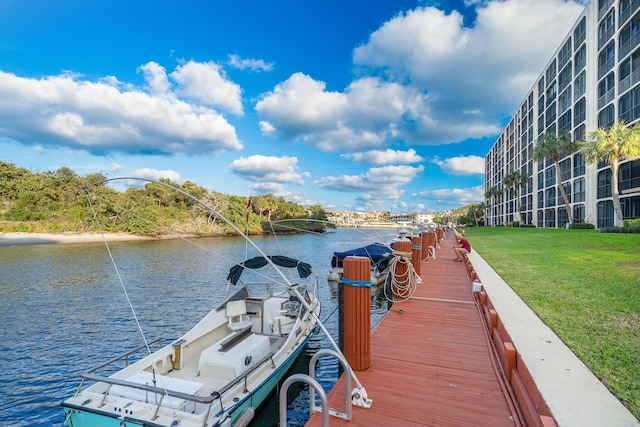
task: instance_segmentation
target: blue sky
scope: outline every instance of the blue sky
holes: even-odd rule
[[[111,0],[107,2],[68,0],[3,0],[0,4],[0,159],[34,171],[51,171],[66,165],[81,175],[100,171],[110,177],[133,176],[190,180],[213,191],[242,196],[270,193],[304,205],[319,204],[330,210],[418,212],[447,210],[483,200],[483,158],[585,6],[582,0],[492,0],[412,1],[407,0],[241,1]]]

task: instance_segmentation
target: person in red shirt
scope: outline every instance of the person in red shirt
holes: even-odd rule
[[[456,236],[458,243],[454,248],[456,255],[456,259],[453,260],[459,262],[463,261],[463,255],[467,254],[471,252],[471,248],[470,243],[466,240],[462,234],[457,233]]]

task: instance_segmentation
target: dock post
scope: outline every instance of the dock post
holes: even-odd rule
[[[370,300],[371,293],[370,268],[370,258],[349,256],[344,259],[343,284],[342,288],[343,296],[343,353],[353,370],[360,371],[368,369],[370,365],[370,337],[371,333]]]
[[[412,254],[411,261],[415,271],[419,277],[421,274],[421,266],[422,246],[421,242],[422,242],[421,236],[413,236],[412,239],[412,250],[411,248]]]
[[[410,275],[409,266],[409,260],[412,253],[412,240],[395,240],[393,244],[394,257],[402,257],[402,259],[406,261],[396,262],[394,270],[389,273],[392,277],[392,284],[391,288],[394,300],[402,300],[406,299],[406,295],[402,295],[409,285],[409,279]]]

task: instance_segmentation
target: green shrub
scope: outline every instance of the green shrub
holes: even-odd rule
[[[640,234],[640,227],[628,227],[624,226],[626,227],[605,227],[601,229],[600,230],[601,233],[617,233],[636,234]]]
[[[595,227],[593,224],[587,223],[574,223],[569,227],[572,229],[595,229]]]
[[[511,226],[515,228],[520,227],[520,222],[518,221],[513,221],[511,224]]]
[[[636,218],[638,219],[625,219],[624,222],[623,221],[625,227],[634,228],[640,228],[640,218]]]

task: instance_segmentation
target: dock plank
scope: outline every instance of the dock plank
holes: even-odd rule
[[[455,236],[450,232],[436,252],[436,259],[431,259],[421,265],[422,284],[418,284],[411,299],[394,305],[371,334],[371,363],[369,369],[355,373],[373,402],[370,409],[354,407],[352,421],[331,417],[329,425],[374,426],[424,426],[453,427],[486,425],[514,427],[514,418],[504,384],[496,372],[482,324],[482,316],[475,304],[469,275],[464,263],[453,262]],[[344,412],[345,392],[344,375],[328,394],[329,406]],[[313,414],[307,423],[308,427],[322,426],[321,414]]]

